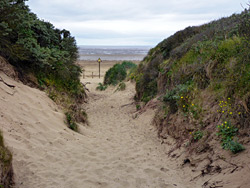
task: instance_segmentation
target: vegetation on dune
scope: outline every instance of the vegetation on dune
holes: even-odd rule
[[[121,64],[115,64],[113,67],[108,70],[105,74],[104,81],[104,85],[117,85],[118,83],[126,78],[126,68]]]
[[[0,175],[1,173],[0,187],[8,188],[13,186],[14,184],[14,175],[12,165],[12,155],[10,151],[5,147],[4,142],[3,136],[1,130],[0,133]]]
[[[104,78],[104,82],[103,84],[99,83],[99,85],[96,89],[101,91],[106,89],[108,85],[112,85],[114,86],[118,84],[118,86],[117,90],[125,90],[126,86],[124,82],[121,81],[123,81],[130,75],[131,75],[133,70],[138,66],[132,62],[128,61],[124,61],[120,64],[116,64],[108,70],[105,74]]]
[[[85,92],[80,82],[79,77],[81,73],[81,68],[75,64],[78,56],[78,50],[75,39],[71,36],[70,32],[64,29],[60,30],[56,28],[50,23],[39,19],[35,14],[31,12],[29,8],[25,3],[26,0],[1,0],[0,5],[0,55],[6,58],[11,64],[15,66],[20,80],[31,86],[38,87],[47,91],[50,98],[65,108],[72,117],[71,121],[84,120],[84,117],[80,114],[82,109],[76,106],[82,103],[85,97]]]
[[[116,85],[120,82],[124,80],[127,76],[127,72],[137,66],[133,63],[129,61],[123,61],[122,64],[116,64],[108,70],[105,74],[104,81],[104,85]]]
[[[150,50],[148,54],[137,68],[132,78],[136,81],[136,94],[135,99],[139,101],[147,102],[158,95],[162,102],[159,111],[156,115],[155,122],[159,129],[160,136],[164,131],[180,141],[180,143],[187,139],[197,142],[204,142],[215,137],[211,127],[216,128],[217,125],[223,122],[229,122],[238,130],[234,132],[234,136],[243,137],[249,135],[250,127],[249,108],[250,110],[250,66],[249,62],[250,58],[250,10],[246,10],[240,14],[236,14],[198,27],[189,27],[177,33],[161,42],[154,48]],[[242,139],[232,138],[224,135],[224,130],[220,126],[218,135],[222,140],[222,148],[231,150],[234,153],[242,151],[244,147],[237,142]]]
[[[97,85],[96,90],[98,90],[103,91],[107,89],[107,85],[101,84],[103,83],[98,83],[98,87]]]
[[[124,91],[126,88],[126,84],[124,82],[120,82],[116,90],[117,91]]]

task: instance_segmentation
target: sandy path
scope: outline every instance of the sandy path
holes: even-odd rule
[[[190,187],[182,183],[181,172],[173,169],[177,166],[169,160],[164,152],[164,146],[159,144],[155,130],[150,124],[153,115],[153,111],[149,110],[134,120],[131,115],[135,110],[135,106],[131,105],[123,107],[120,106],[133,102],[134,86],[128,82],[126,91],[113,93],[114,88],[109,88],[106,92],[95,91],[95,88],[100,80],[94,79],[83,80],[84,82],[91,81],[90,86],[89,101],[86,107],[89,118],[89,126],[81,126],[81,130],[82,134],[75,133],[67,128],[64,122],[64,114],[44,93],[36,89],[30,88],[9,78],[1,72],[1,77],[8,83],[17,86],[12,89],[0,82],[0,126],[4,133],[6,145],[9,147],[13,154],[13,163],[17,188],[99,188],[120,188],[136,187],[165,188],[172,187],[185,188]]]
[[[128,82],[126,91],[114,93],[115,88],[110,88],[104,92],[99,92],[95,91],[95,87],[100,80],[96,79],[92,80],[84,80],[92,82],[90,89],[91,93],[89,94],[90,100],[87,106],[87,111],[91,128],[85,133],[91,137],[91,140],[95,140],[96,148],[91,152],[96,158],[98,162],[90,166],[89,172],[93,172],[92,183],[97,182],[96,175],[102,184],[100,187],[123,187],[175,187],[187,187],[180,184],[180,179],[177,172],[173,168],[167,158],[163,148],[161,148],[160,142],[155,135],[157,135],[151,124],[153,113],[152,109],[134,120],[131,113],[135,112],[135,105],[121,106],[133,102],[134,90],[134,85]]]

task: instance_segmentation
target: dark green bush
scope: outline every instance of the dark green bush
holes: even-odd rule
[[[130,61],[123,61],[122,64],[122,66],[124,66],[126,70],[135,68],[136,67],[138,66],[134,63]]]
[[[35,14],[30,11],[29,7],[25,4],[26,0],[0,0],[0,55],[6,58],[13,65],[14,65],[19,73],[19,79],[25,83],[32,82],[32,85],[42,88],[46,88],[49,92],[49,97],[68,110],[70,105],[68,101],[80,105],[86,95],[83,87],[80,81],[79,77],[81,73],[81,68],[76,63],[78,55],[78,50],[75,38],[71,36],[70,32],[64,29],[61,30],[56,28],[50,23],[39,19]],[[69,114],[67,117],[67,121],[71,129],[76,130],[76,124],[71,120]],[[32,80],[26,75],[31,74],[36,76],[37,80]]]
[[[41,87],[45,85],[50,86],[68,93],[74,97],[79,98],[82,94],[82,90],[79,77],[81,70],[75,63],[78,56],[78,50],[75,39],[71,36],[70,32],[64,29],[62,30],[56,29],[51,23],[38,19],[36,15],[30,11],[29,7],[25,4],[25,0],[1,0],[0,5],[0,55],[8,59],[10,63],[17,67],[17,69],[23,76],[22,80],[26,82],[29,81],[24,75],[28,73],[32,73],[36,75],[38,83]],[[51,80],[47,83],[44,80]],[[49,83],[53,83],[53,85],[48,84]]]
[[[127,71],[137,66],[133,63],[128,61],[125,61],[121,64],[116,64],[107,71],[104,78],[104,85],[116,85],[120,82],[124,80],[127,76]]]
[[[125,79],[127,74],[126,72],[126,68],[120,64],[116,64],[106,72],[104,79],[104,85],[116,85],[121,81]]]

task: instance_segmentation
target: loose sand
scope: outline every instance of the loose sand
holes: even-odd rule
[[[8,87],[4,83],[0,82],[0,127],[3,131],[6,144],[13,153],[13,164],[15,175],[17,188],[124,188],[169,188],[173,187],[182,188],[190,188],[201,187],[201,184],[189,181],[190,176],[177,165],[175,160],[170,160],[166,154],[166,144],[161,145],[155,129],[151,124],[152,118],[154,114],[154,109],[149,109],[135,119],[133,117],[136,111],[135,106],[131,104],[135,93],[134,85],[130,83],[126,83],[127,87],[125,91],[119,92],[114,92],[115,88],[110,87],[104,92],[94,90],[97,85],[103,79],[93,78],[86,76],[83,82],[91,82],[87,85],[90,90],[88,94],[89,100],[85,107],[88,114],[89,126],[80,125],[80,130],[81,134],[76,133],[67,128],[64,122],[65,117],[62,111],[48,98],[44,92],[26,86],[11,79],[1,72],[0,75],[7,83],[17,86],[13,89]],[[89,71],[87,65],[84,70]],[[104,68],[107,69],[109,65]]]

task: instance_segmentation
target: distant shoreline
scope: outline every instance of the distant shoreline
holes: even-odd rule
[[[79,48],[79,56],[78,60],[93,61],[98,60],[96,59],[101,58],[102,60],[111,61],[127,61],[125,60],[132,61],[140,61],[144,59],[151,47],[147,46],[78,46]]]
[[[125,55],[121,56],[115,55],[103,55],[99,54],[101,55],[83,55],[77,59],[79,60],[77,61],[95,61],[99,59],[97,58],[101,58],[102,61],[142,61],[143,59],[146,55]]]
[[[100,47],[101,48],[147,48],[151,49],[149,48],[153,48],[156,46],[144,45],[135,45],[137,46],[129,45],[120,45],[122,46],[116,45],[76,45],[79,47],[94,48]]]
[[[97,61],[83,60],[78,60],[77,63],[81,68],[83,72],[82,74],[83,78],[92,77],[98,77],[99,75],[99,65]],[[110,68],[114,65],[118,63],[122,63],[122,61],[117,61],[103,60],[101,63],[101,78],[103,78],[107,70]],[[138,64],[142,61],[132,61],[133,63]]]

